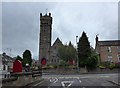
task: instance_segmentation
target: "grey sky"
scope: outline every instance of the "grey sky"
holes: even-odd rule
[[[15,3],[9,2],[7,3],[2,3],[2,50],[10,54],[9,50],[11,47],[11,52],[12,56],[20,55],[21,56],[25,49],[27,49],[31,50],[33,56],[37,58],[38,58],[38,54],[39,46],[38,47],[39,41],[39,14],[40,13],[46,14],[45,13],[46,8],[48,8],[48,12],[52,13],[53,20],[52,31],[52,43],[54,42],[57,37],[59,37],[64,44],[68,43],[70,40],[75,46],[76,44],[75,38],[76,34],[79,38],[84,30],[89,38],[90,43],[94,48],[95,42],[95,38],[96,34],[99,34],[99,39],[102,40],[109,40],[118,39],[118,3],[108,2],[84,2],[86,3],[79,2],[73,3],[75,2],[70,3],[70,2],[63,3],[57,2],[59,3],[47,2],[46,3],[40,2],[27,2],[19,3],[21,2]]]

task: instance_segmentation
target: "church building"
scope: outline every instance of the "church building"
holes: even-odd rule
[[[52,20],[51,13],[47,14],[47,13],[44,15],[43,16],[41,12],[40,14],[40,31],[39,46],[39,62],[43,61],[41,60],[46,60],[46,64],[58,64],[60,59],[58,56],[58,49],[62,44],[62,43],[58,37],[56,40],[53,44],[54,45],[51,45],[52,35]]]

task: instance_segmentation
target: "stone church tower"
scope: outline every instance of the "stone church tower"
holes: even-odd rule
[[[49,63],[50,58],[50,54],[51,42],[52,28],[52,20],[51,13],[47,14],[47,13],[44,15],[43,16],[41,12],[40,15],[40,33],[39,48],[39,62],[40,60],[40,63],[43,58],[47,60],[47,63]]]

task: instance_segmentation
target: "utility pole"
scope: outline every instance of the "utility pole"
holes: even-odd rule
[[[78,41],[77,43],[78,36],[76,36],[76,49],[77,53],[76,53],[77,65],[77,70],[79,74],[79,65],[78,54],[78,48],[77,50]]]

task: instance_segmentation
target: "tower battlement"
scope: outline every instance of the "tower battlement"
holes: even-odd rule
[[[41,14],[43,13],[40,13],[40,17],[47,17],[45,16],[51,17],[51,13],[47,14],[47,13],[44,15]]]
[[[43,25],[46,24],[51,25],[52,23],[52,19],[51,14],[50,12],[48,16],[47,13],[44,15],[43,16],[41,12],[40,14],[40,22],[41,24],[39,25]]]

